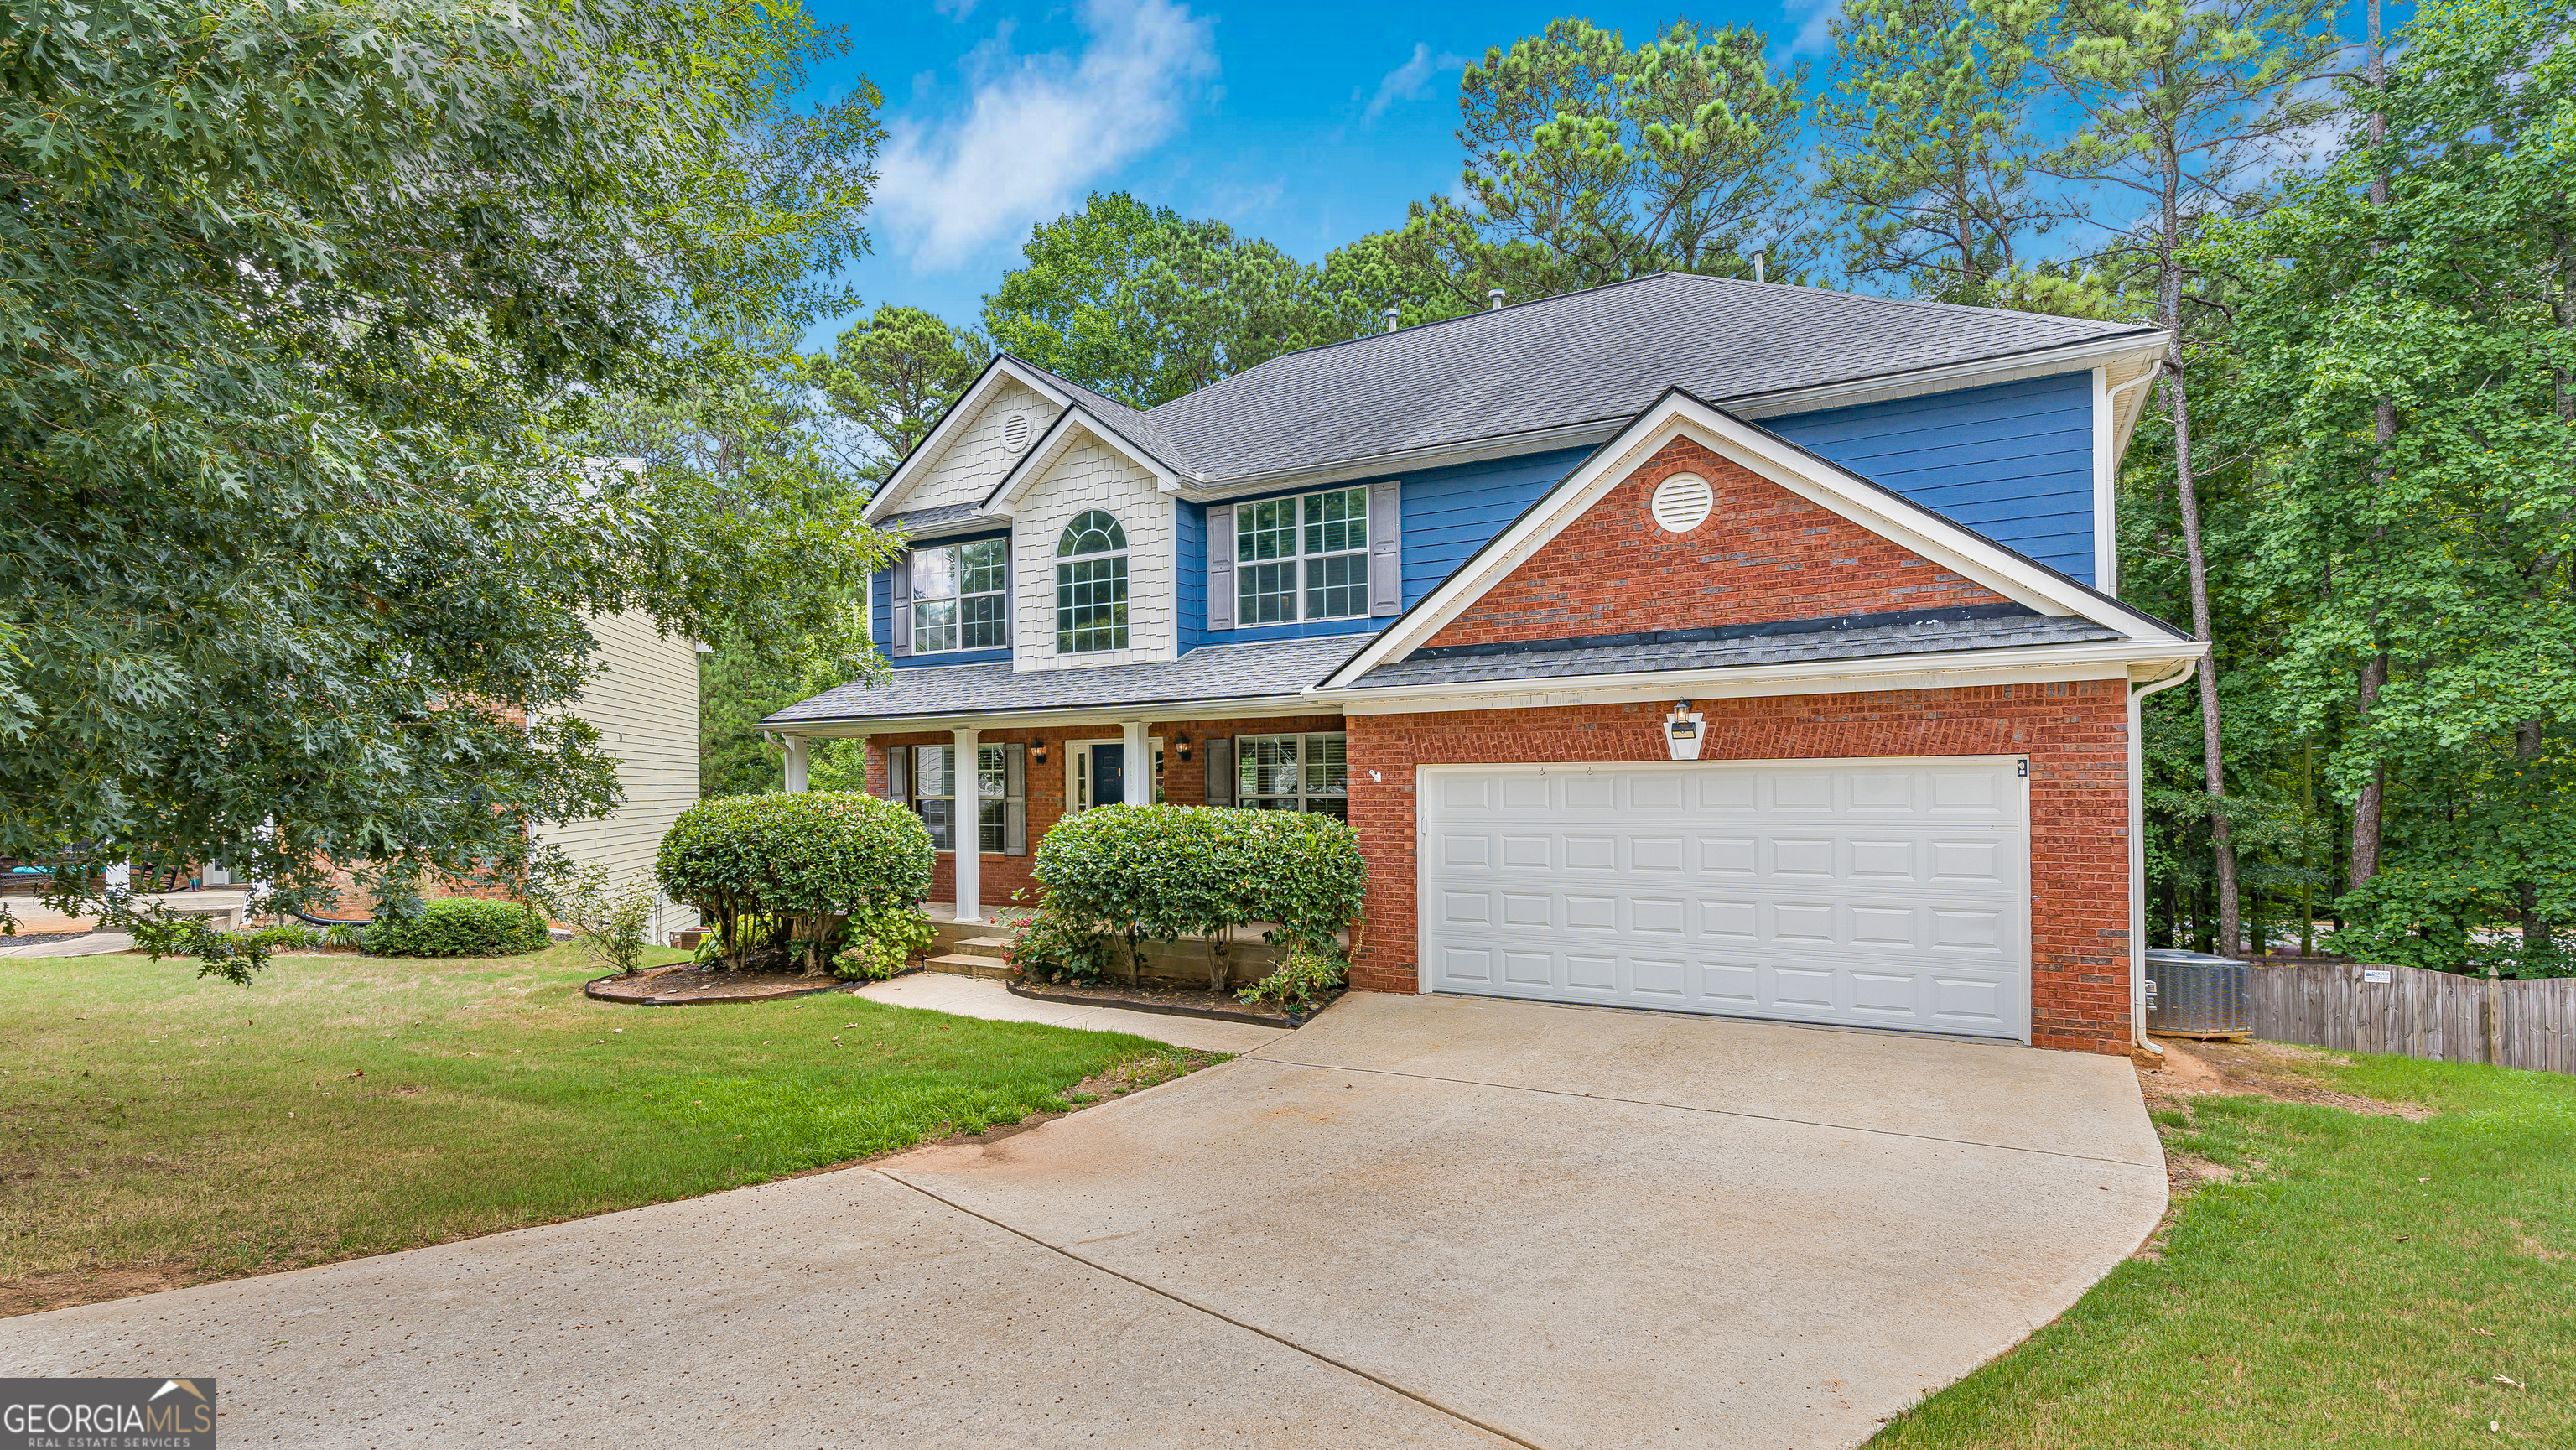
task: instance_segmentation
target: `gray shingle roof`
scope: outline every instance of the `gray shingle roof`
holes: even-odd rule
[[[1713,403],[2147,332],[2102,322],[1687,275],[1661,275],[1289,354],[1142,413],[1067,383],[1082,404],[1167,465],[1215,483],[1562,426],[1630,418],[1673,385]]]
[[[936,528],[977,518],[980,513],[980,504],[971,502],[947,505],[892,515],[878,521],[878,527],[906,529],[916,533],[926,529]]]
[[[1512,681],[1793,663],[1810,661],[2120,640],[2124,634],[2081,617],[2024,617],[1920,620],[1896,624],[1716,639],[1490,653],[1465,653],[1428,658],[1418,655],[1379,666],[1357,680],[1355,688]]]
[[[944,718],[1133,705],[1184,705],[1296,695],[1354,655],[1375,636],[1356,634],[1201,648],[1171,661],[1013,672],[1009,663],[898,668],[881,684],[850,683],[778,711],[759,722],[761,726]]]

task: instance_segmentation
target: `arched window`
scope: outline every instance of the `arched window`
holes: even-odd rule
[[[1123,528],[1111,514],[1095,508],[1075,518],[1061,536],[1058,549],[1056,614],[1059,653],[1124,649],[1129,645],[1127,540]]]

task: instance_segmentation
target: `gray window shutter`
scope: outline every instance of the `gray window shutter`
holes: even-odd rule
[[[907,746],[892,746],[887,748],[887,799],[901,803],[909,803],[911,799],[911,776],[912,748]]]
[[[1219,737],[1205,740],[1203,747],[1205,770],[1205,804],[1212,806],[1231,806],[1235,804],[1235,759],[1234,740],[1230,737]]]
[[[1230,630],[1236,627],[1236,534],[1235,507],[1231,504],[1210,505],[1206,511],[1207,551],[1207,627],[1211,630]]]
[[[1005,770],[1005,796],[1003,854],[1013,856],[1027,855],[1025,793],[1025,745],[1007,744],[1003,747]]]
[[[911,584],[911,557],[908,552],[897,557],[891,567],[891,613],[892,645],[890,653],[895,657],[910,657],[913,653],[913,610]]]
[[[1402,613],[1400,486],[1396,479],[1371,484],[1368,502],[1370,615],[1381,617]]]

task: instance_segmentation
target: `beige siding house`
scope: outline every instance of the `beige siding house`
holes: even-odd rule
[[[680,813],[700,799],[698,660],[693,642],[660,635],[648,615],[629,612],[592,620],[591,629],[601,647],[597,673],[573,711],[600,731],[601,747],[616,757],[624,800],[609,817],[539,830],[539,838],[561,849],[577,863],[604,867],[617,884],[651,877],[659,842]],[[650,934],[654,942],[667,945],[672,933],[698,924],[694,907],[661,899]]]

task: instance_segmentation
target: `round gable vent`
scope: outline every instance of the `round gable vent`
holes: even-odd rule
[[[1690,532],[1707,519],[1713,509],[1713,492],[1706,480],[1694,474],[1679,473],[1670,476],[1657,485],[1652,496],[1650,508],[1655,521],[1663,530],[1677,534]]]
[[[1015,454],[1023,451],[1030,441],[1033,426],[1026,414],[1013,414],[1004,423],[1002,433],[1004,445],[1008,451]]]

